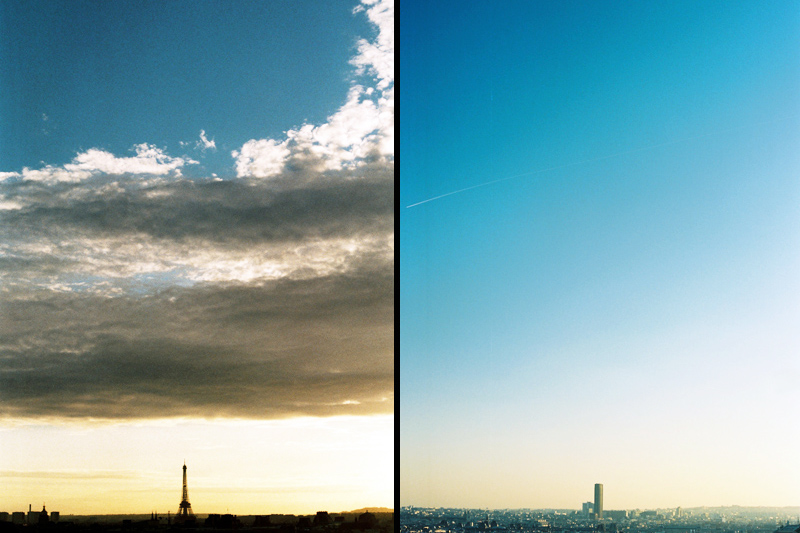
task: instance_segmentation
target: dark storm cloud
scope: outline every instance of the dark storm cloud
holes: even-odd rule
[[[388,413],[393,411],[393,184],[391,163],[356,174],[289,175],[274,180],[192,181],[180,178],[147,180],[137,176],[96,176],[79,183],[43,183],[13,180],[0,184],[2,199],[14,208],[0,211],[3,238],[0,252],[0,416],[122,419],[176,416],[278,418],[291,416]]]
[[[111,298],[42,291],[7,297],[0,322],[3,333],[0,348],[0,414],[15,417],[88,417],[121,419],[172,416],[278,418],[287,416],[389,413],[393,408],[393,282],[391,270],[382,267],[307,280],[279,280],[256,288],[237,284],[170,289],[151,296]]]
[[[80,278],[105,278],[114,284],[125,283],[124,278],[147,271],[156,276],[168,271],[193,279],[225,279],[226,273],[202,273],[201,262],[216,270],[221,260],[248,262],[258,268],[300,273],[327,263],[360,261],[361,256],[387,247],[394,225],[392,165],[375,165],[347,176],[337,172],[308,177],[295,173],[281,179],[224,181],[173,179],[146,180],[135,176],[97,176],[79,183],[46,183],[23,181],[0,183],[0,197],[17,208],[0,210],[3,240],[0,244],[0,278],[5,282],[54,286],[59,283],[73,283]],[[339,247],[339,259],[328,257],[335,247]]]
[[[3,222],[11,235],[60,235],[64,231],[111,236],[120,234],[143,233],[160,239],[181,239],[195,237],[217,241],[304,240],[314,238],[358,236],[365,233],[390,231],[393,224],[393,182],[384,170],[354,179],[322,179],[300,187],[279,187],[263,180],[199,181],[184,180],[143,184],[133,178],[120,177],[113,181],[108,175],[85,183],[50,186],[22,182],[5,185],[0,190],[8,200],[20,202],[24,207],[3,213]]]

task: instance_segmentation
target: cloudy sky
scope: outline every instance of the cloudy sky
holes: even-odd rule
[[[797,414],[800,402],[800,16],[797,2],[575,1],[424,2],[402,1],[399,12],[401,93],[400,123],[400,354],[401,503],[407,505],[577,509],[592,498],[594,483],[604,483],[606,508],[623,509],[707,505],[796,505],[800,501]]]
[[[0,114],[0,413],[0,497],[11,512],[42,503],[63,513],[177,511],[183,459],[190,470],[190,499],[197,512],[310,512],[392,504],[394,180],[394,13],[392,0],[337,2],[244,2],[5,1],[0,8]],[[75,483],[85,489],[76,495],[67,488]]]

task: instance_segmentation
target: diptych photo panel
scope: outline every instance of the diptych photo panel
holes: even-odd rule
[[[605,532],[800,531],[800,493],[793,482],[800,470],[792,439],[798,436],[795,414],[799,406],[800,220],[800,12],[795,2],[504,1],[484,2],[402,0],[398,4],[399,156],[400,527],[405,533],[498,531]]]
[[[0,527],[16,532],[51,531],[255,530],[280,532],[395,531],[395,241],[394,4],[392,0],[294,1],[250,0],[4,0],[0,5],[0,467]]]

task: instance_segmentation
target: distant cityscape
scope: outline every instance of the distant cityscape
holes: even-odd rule
[[[187,475],[187,467],[184,463],[181,499],[174,515],[169,510],[165,516],[154,511],[147,514],[115,515],[61,515],[60,511],[47,511],[45,503],[39,512],[30,503],[27,511],[0,511],[0,532],[26,532],[40,531],[65,532],[90,531],[97,533],[122,531],[187,530],[204,529],[218,531],[248,531],[264,533],[303,533],[307,532],[322,533],[389,533],[395,530],[393,510],[385,508],[370,508],[334,513],[319,511],[312,515],[271,514],[238,516],[231,514],[195,514],[189,501]]]
[[[337,513],[322,511],[309,515],[271,514],[259,515],[206,514],[195,515],[194,520],[179,522],[170,513],[163,515],[159,513],[118,515],[65,515],[58,512],[48,512],[44,509],[25,512],[0,512],[0,532],[12,532],[31,533],[35,531],[66,532],[92,531],[96,533],[111,532],[184,531],[200,530],[256,532],[265,533],[326,533],[330,532],[377,533],[389,533],[396,530],[394,523],[394,514],[390,508],[371,508]]]
[[[405,506],[400,509],[400,533],[490,533],[513,532],[526,533],[784,533],[800,533],[800,507],[708,507],[617,510],[605,510],[603,504],[603,484],[595,484],[593,501],[583,502],[579,509],[504,509],[432,508]]]

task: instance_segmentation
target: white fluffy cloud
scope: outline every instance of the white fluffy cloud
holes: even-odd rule
[[[264,139],[260,140],[251,140],[244,144],[240,151],[235,151],[231,154],[236,160],[237,176],[268,177],[279,173],[283,170],[284,163],[290,154],[290,150],[286,146],[289,141],[279,142],[272,140]]]
[[[20,177],[21,174],[17,172],[0,172],[0,181],[4,181],[4,180],[16,177]]]
[[[362,0],[362,6],[357,7],[356,11],[364,10],[364,6],[372,6],[367,11],[367,15],[371,22],[380,30],[376,42],[370,42],[363,38],[359,43],[359,54],[350,62],[363,71],[370,71],[378,77],[377,89],[384,90],[393,85],[394,69],[394,0]]]
[[[173,174],[179,176],[181,167],[187,164],[197,164],[197,162],[187,158],[171,157],[155,146],[144,143],[135,146],[136,155],[131,157],[118,157],[109,152],[94,148],[77,155],[72,162],[59,167],[49,165],[37,170],[32,170],[26,167],[19,173],[3,173],[5,178],[21,176],[23,180],[50,183],[64,182],[71,183],[79,182],[98,174],[141,174],[160,175]]]
[[[216,150],[216,145],[214,140],[209,140],[206,136],[205,130],[200,130],[200,141],[198,141],[197,146],[203,150],[209,149]]]
[[[241,149],[233,152],[238,176],[266,178],[280,174],[286,167],[308,169],[319,171],[353,168],[371,159],[379,158],[393,159],[394,150],[394,0],[363,0],[356,12],[365,11],[369,19],[379,30],[374,43],[363,39],[359,42],[358,53],[351,61],[358,75],[372,75],[374,86],[355,84],[350,90],[344,105],[323,124],[318,126],[308,124],[286,132],[285,140],[253,139],[244,144]]]

